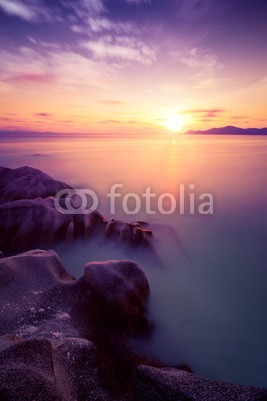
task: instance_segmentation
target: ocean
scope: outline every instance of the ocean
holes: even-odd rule
[[[77,277],[83,275],[83,266],[87,261],[113,259],[132,259],[142,266],[149,280],[151,292],[148,308],[149,315],[154,324],[154,330],[150,337],[137,339],[136,344],[144,352],[155,356],[170,365],[185,363],[196,373],[211,378],[267,387],[267,246],[267,187],[266,176],[267,142],[266,137],[246,136],[189,136],[168,134],[164,138],[142,139],[127,137],[24,137],[16,138],[8,136],[0,138],[0,165],[14,168],[25,165],[38,168],[57,179],[66,182],[76,188],[93,190],[99,199],[98,210],[106,216],[127,221],[147,221],[154,234],[153,250],[133,248],[96,238],[75,243],[71,248],[59,244],[56,248],[68,270]],[[212,210],[205,214],[199,213],[205,194],[209,194],[213,202]],[[111,189],[116,184],[115,210],[111,211]],[[153,195],[149,209],[144,196],[148,188]]]

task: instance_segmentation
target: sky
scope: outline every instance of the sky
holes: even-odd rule
[[[267,127],[266,107],[267,103],[267,0],[45,0],[0,0],[0,130],[49,131],[63,133],[127,133],[140,134],[201,129],[231,125],[243,127]]]

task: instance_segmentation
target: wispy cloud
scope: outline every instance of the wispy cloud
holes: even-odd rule
[[[112,38],[109,34],[99,39],[87,41],[83,42],[83,46],[92,52],[93,57],[97,59],[107,59],[122,60],[140,63],[142,64],[151,65],[156,59],[156,54],[154,50],[149,47],[143,42],[131,37],[123,36]]]
[[[25,73],[13,75],[8,77],[7,81],[21,83],[25,82],[26,83],[42,83],[46,84],[47,83],[52,82],[56,79],[55,78],[52,74],[46,73],[25,72]]]
[[[69,28],[79,36],[83,38],[80,42],[80,46],[90,51],[91,56],[96,60],[106,60],[123,61],[135,63],[140,63],[146,65],[151,65],[156,59],[156,50],[146,43],[145,37],[140,29],[135,22],[129,19],[113,18],[108,11],[106,2],[94,0],[92,1],[80,0],[72,3],[67,2],[71,9],[76,12],[72,16],[72,23]],[[133,0],[131,1],[121,0],[121,3],[137,4],[146,3],[148,1]],[[83,40],[86,35],[88,40]]]
[[[84,25],[89,16],[96,17],[107,11],[103,0],[75,0],[77,1],[69,0],[61,0],[61,1],[69,12],[69,20],[73,22],[76,21],[78,26],[79,25],[85,26]]]
[[[45,58],[37,52],[30,48],[22,47],[15,52],[1,49],[0,50],[1,67],[0,74],[0,81],[7,84],[11,83],[47,83],[55,81],[55,74],[49,66],[49,62],[48,58]]]
[[[137,32],[139,32],[134,24],[130,22],[113,21],[110,19],[106,17],[94,17],[96,18],[89,17],[87,21],[89,27],[93,33],[110,32],[114,35],[115,34],[133,34]]]
[[[202,119],[215,119],[221,115],[226,113],[227,111],[226,109],[222,108],[208,108],[206,109],[194,109],[184,110],[183,113],[185,114],[194,115]]]
[[[21,48],[15,53],[0,49],[1,68],[0,75],[0,81],[4,86],[9,83],[44,83],[53,83],[57,85],[57,90],[80,86],[87,87],[100,87],[105,88],[112,75],[115,83],[115,77],[111,68],[104,64],[98,63],[74,52],[70,51],[61,51],[49,50],[43,55],[32,49],[28,48]]]
[[[87,10],[85,11],[93,11],[99,13],[104,11],[105,9],[104,1],[100,0],[81,0],[79,5],[78,6],[78,7],[85,6],[83,7]]]
[[[192,69],[201,70],[208,71],[206,72],[211,72],[215,70],[222,69],[223,67],[222,63],[219,60],[217,55],[206,50],[200,48],[194,47],[190,49],[179,49],[171,52],[171,57],[180,63]]]
[[[55,13],[55,12],[50,9],[44,4],[42,0],[0,0],[0,10],[11,16],[19,18],[28,21],[33,22],[37,22],[43,20],[54,20],[55,18],[59,18]]]
[[[3,11],[12,16],[14,16],[27,20],[34,20],[36,19],[38,15],[35,10],[19,1],[15,0],[10,0],[8,1],[4,0],[0,0],[0,7]]]

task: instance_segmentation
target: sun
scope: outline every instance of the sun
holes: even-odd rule
[[[166,121],[165,125],[167,129],[175,133],[176,132],[180,131],[184,126],[185,124],[183,117],[180,115],[174,115],[167,118]]]

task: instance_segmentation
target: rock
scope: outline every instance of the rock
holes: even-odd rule
[[[267,390],[208,380],[181,370],[170,368],[154,368],[143,365],[163,366],[138,354],[133,345],[133,337],[147,329],[149,325],[146,316],[146,302],[149,295],[149,285],[143,272],[138,265],[130,261],[115,261],[87,263],[84,276],[76,280],[66,271],[55,251],[36,250],[0,259],[0,401],[133,401],[134,396],[136,401],[263,401],[267,399]],[[183,369],[190,369],[184,365]]]
[[[150,245],[152,232],[136,223],[125,223],[113,220],[109,222],[97,211],[87,214],[65,214],[60,212],[55,205],[55,196],[60,190],[69,189],[74,189],[62,182],[56,180],[39,170],[28,167],[23,167],[16,169],[12,169],[0,167],[0,187],[1,191],[0,200],[0,229],[2,234],[0,238],[0,249],[8,253],[16,252],[46,246],[50,247],[59,242],[70,242],[78,238],[87,238],[96,233],[112,237],[116,240],[125,241],[132,245]],[[64,197],[60,201],[60,205],[64,210]]]
[[[4,401],[27,401],[31,400],[46,401],[69,401],[64,396],[57,385],[55,375],[53,369],[53,353],[51,344],[45,340],[33,340],[31,341],[0,342],[0,399]]]
[[[89,287],[103,307],[108,309],[109,313],[113,313],[119,316],[124,317],[132,321],[136,319],[141,319],[145,311],[145,306],[149,293],[149,285],[144,273],[136,263],[129,261],[105,261],[103,262],[92,262],[85,265],[85,272],[84,279],[86,279]]]
[[[147,366],[139,366],[136,370],[134,378],[134,385],[135,401],[198,401],[267,401],[267,390],[258,388],[251,386],[244,386],[220,381],[210,380],[184,371],[171,368],[164,368],[160,369]]]
[[[152,233],[151,230],[146,229],[142,227],[140,223],[127,223],[117,220],[111,219],[113,220],[109,221],[106,227],[106,232],[107,236],[112,236],[116,238],[120,241],[129,240],[131,243],[136,245],[141,244],[148,246],[151,244]]]
[[[73,338],[66,340],[61,344],[54,346],[54,368],[56,372],[61,372],[58,376],[61,385],[59,386],[65,388],[64,392],[68,396],[70,400],[85,401],[110,401],[113,399],[103,387],[99,373],[99,356],[96,348],[94,344],[84,339]]]
[[[0,399],[4,401],[28,401],[33,399],[40,401],[111,401],[111,398],[102,387],[100,381],[98,367],[98,360],[97,351],[94,345],[88,341],[81,339],[70,339],[62,341],[34,340],[22,341],[17,338],[0,337]]]
[[[70,290],[75,280],[66,270],[62,264],[57,254],[53,251],[47,251],[35,250],[11,257],[7,257],[0,260],[0,335],[12,334],[16,334],[26,339],[31,338],[54,338],[56,335],[62,337],[76,337],[78,333],[77,329],[72,325],[69,312],[73,301],[71,298]]]
[[[68,236],[72,235],[73,230],[71,217],[58,213],[53,204],[53,198],[38,198],[30,200],[19,200],[5,204],[0,206],[0,215],[1,229],[4,234],[0,241],[1,247],[7,251],[7,252],[39,247],[40,244],[53,244],[61,240],[66,240]]]
[[[60,190],[68,188],[71,189],[71,187],[64,183],[53,179],[53,178],[37,169],[26,166],[14,169],[0,167],[0,190],[1,188],[0,203],[2,204],[17,200],[43,198],[43,199],[51,196],[55,196]]]
[[[48,330],[58,332],[64,322],[64,337],[71,331],[70,336],[77,335],[72,329],[78,330],[86,327],[87,332],[92,329],[91,321],[95,318],[93,330],[104,330],[103,326],[114,318],[116,322],[121,321],[120,330],[128,335],[132,335],[141,330],[141,322],[146,321],[145,312],[145,306],[149,291],[149,286],[145,275],[138,265],[130,261],[115,261],[90,263],[85,266],[85,275],[76,281],[66,270],[57,255],[54,251],[35,250],[26,252],[12,257],[8,257],[0,260],[0,290],[1,294],[0,303],[0,335],[11,334],[18,334],[27,339],[27,330],[30,337],[40,338],[49,337]],[[75,325],[69,320],[72,312],[73,318],[81,322],[81,327]],[[118,329],[116,323],[113,329]],[[83,312],[83,305],[87,310]],[[97,319],[100,323],[97,328]],[[45,331],[45,323],[48,327]]]
[[[146,328],[145,303],[149,293],[148,283],[144,274],[138,265],[129,261],[122,261],[100,262],[86,265],[84,276],[76,280],[66,271],[55,251],[48,251],[34,250],[0,260],[0,335],[14,335],[20,339],[31,340],[67,341],[68,338],[83,338],[95,343],[101,360],[100,366],[101,380],[105,386],[113,391],[120,392],[129,387],[133,371],[137,365],[147,361],[135,352],[131,339]],[[75,348],[80,349],[80,344],[71,344]]]
[[[85,274],[77,283],[78,289],[86,289],[90,291],[90,297],[84,298],[84,290],[82,291],[75,304],[72,311],[72,315],[76,320],[76,324],[80,329],[81,336],[89,339],[95,343],[99,350],[101,357],[104,362],[102,368],[103,376],[107,385],[115,391],[118,390],[117,386],[119,381],[120,388],[129,387],[131,380],[134,368],[139,364],[147,360],[140,355],[134,350],[131,339],[139,334],[149,331],[150,325],[145,315],[146,309],[146,303],[149,293],[149,286],[145,275],[138,265],[130,261],[109,261],[107,262],[93,262],[85,265]],[[90,309],[90,324],[84,320]],[[116,380],[108,374],[111,370],[116,378]]]
[[[0,259],[4,258],[4,255],[2,251],[0,251]]]

